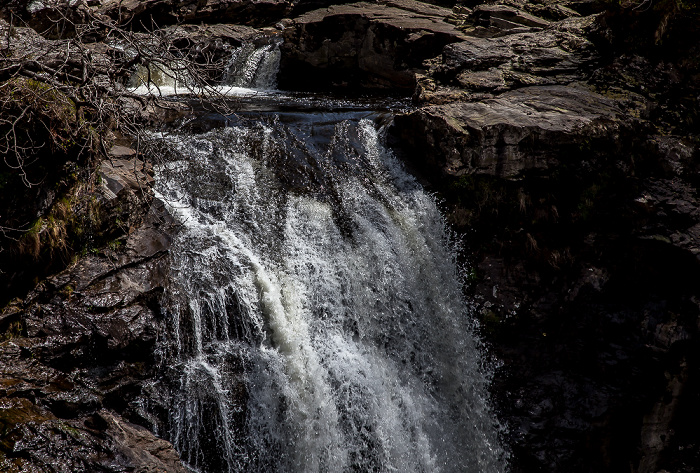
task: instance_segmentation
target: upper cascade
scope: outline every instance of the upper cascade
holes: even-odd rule
[[[263,90],[274,89],[277,84],[277,75],[279,68],[281,54],[280,50],[281,38],[273,37],[263,44],[246,43],[235,49],[231,55],[222,81],[226,85]]]
[[[211,78],[194,76],[186,61],[174,62],[167,65],[161,64],[153,64],[139,67],[129,80],[129,87],[138,94],[167,96],[196,94],[194,95],[223,94],[239,95],[264,90],[272,90],[276,88],[281,54],[280,45],[283,40],[279,37],[263,37],[252,41],[247,41],[237,47],[233,48],[217,85],[206,85]]]

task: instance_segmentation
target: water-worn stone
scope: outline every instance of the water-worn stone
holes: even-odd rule
[[[152,175],[152,169],[137,158],[130,159],[111,159],[103,161],[98,169],[98,173],[102,180],[102,191],[104,196],[109,199],[114,199],[121,192],[127,188],[134,192],[147,191],[154,182]],[[130,156],[135,156],[136,151],[130,148],[122,147],[114,147],[110,152],[110,156],[121,156],[126,158]]]

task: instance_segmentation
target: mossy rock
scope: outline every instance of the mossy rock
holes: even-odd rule
[[[0,164],[0,207],[3,227],[20,228],[28,223],[25,214],[40,215],[43,194],[59,191],[62,183],[67,184],[71,177],[70,164],[88,154],[86,131],[79,121],[75,103],[59,90],[44,83],[24,78],[15,78],[0,84],[0,103],[4,112],[0,124],[0,151],[4,156],[4,164]]]
[[[15,285],[30,285],[49,272],[63,267],[70,262],[71,256],[77,249],[76,238],[80,236],[83,225],[76,209],[86,207],[82,202],[92,174],[91,164],[95,155],[95,149],[99,139],[83,118],[75,103],[64,93],[51,85],[31,79],[20,77],[0,83],[0,105],[3,111],[0,120],[0,151],[4,158],[0,163],[0,264],[4,271],[0,273],[0,285],[8,288],[5,298],[12,296]],[[8,301],[0,296],[0,305]]]

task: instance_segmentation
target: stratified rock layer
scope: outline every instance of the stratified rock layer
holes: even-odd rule
[[[310,12],[296,19],[284,32],[285,42],[280,78],[280,87],[311,89],[325,89],[331,86],[395,89],[415,89],[415,69],[420,67],[423,60],[430,58],[445,45],[464,38],[463,34],[452,25],[443,21],[451,12],[446,9],[409,0],[402,0],[380,4],[364,2],[335,6]]]
[[[598,138],[605,145],[615,147],[614,139],[625,129],[632,130],[634,123],[624,123],[622,107],[615,101],[586,89],[558,86],[521,88],[492,98],[476,102],[458,102],[424,107],[410,114],[397,117],[395,126],[402,140],[415,150],[416,165],[428,172],[456,176],[483,174],[504,178],[515,178],[524,171],[550,168],[567,162],[566,148],[583,146]]]

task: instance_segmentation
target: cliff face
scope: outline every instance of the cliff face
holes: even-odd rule
[[[700,11],[690,2],[663,0],[638,3],[595,0],[464,2],[458,5],[397,0],[354,3],[210,0],[195,2],[169,1],[78,2],[69,7],[28,8],[28,2],[12,1],[0,9],[1,85],[3,117],[13,113],[26,131],[30,116],[50,131],[35,152],[37,177],[10,167],[0,169],[3,283],[0,354],[0,465],[3,470],[117,471],[121,468],[183,470],[171,445],[150,433],[160,421],[147,417],[138,405],[156,371],[153,345],[164,329],[159,301],[169,237],[168,217],[151,196],[148,151],[112,147],[113,142],[134,145],[106,120],[97,130],[88,125],[96,117],[70,90],[42,93],[47,84],[15,71],[42,72],[22,54],[22,44],[44,45],[49,64],[76,64],[61,81],[79,84],[87,67],[62,55],[65,38],[80,34],[89,45],[91,62],[113,71],[130,62],[104,42],[108,24],[129,25],[139,31],[178,23],[236,23],[205,30],[203,26],[184,25],[179,46],[210,58],[256,33],[249,26],[275,26],[284,39],[280,85],[289,88],[321,88],[355,92],[371,89],[412,94],[417,108],[396,118],[390,133],[398,151],[429,188],[444,198],[450,223],[465,236],[468,285],[488,343],[501,364],[493,388],[501,419],[509,426],[513,471],[693,471],[700,459],[696,404],[700,399],[699,303],[698,104],[700,93]],[[163,109],[121,95],[119,104],[154,124],[164,116]]]
[[[692,281],[698,276],[697,135],[693,128],[697,120],[698,66],[693,58],[698,47],[696,26],[690,26],[698,11],[673,2],[649,2],[647,10],[598,4],[603,11],[587,17],[589,5],[559,4],[555,13],[539,10],[543,24],[534,27],[527,14],[538,14],[533,4],[502,1],[502,5],[476,6],[466,17],[466,32],[478,36],[447,46],[419,80],[415,99],[430,104],[397,119],[394,131],[410,162],[441,190],[451,205],[450,220],[466,232],[468,245],[474,250],[471,292],[479,302],[486,338],[504,364],[494,388],[505,418],[510,420],[515,471],[690,471],[697,462],[696,435],[687,427],[697,420],[689,414],[697,398],[698,360],[698,292]]]

